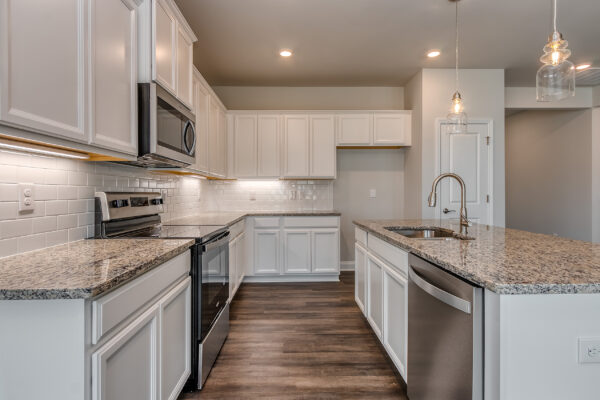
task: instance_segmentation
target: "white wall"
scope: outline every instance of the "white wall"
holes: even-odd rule
[[[421,156],[421,169],[406,167],[407,181],[412,181],[420,175],[421,183],[421,204],[416,204],[412,201],[407,202],[406,215],[418,216],[420,206],[422,218],[435,218],[435,209],[424,206],[432,183],[439,172],[435,170],[436,160],[436,132],[435,119],[445,118],[449,110],[451,98],[455,90],[455,77],[453,69],[424,69],[407,86],[407,103],[416,108],[415,102],[420,102],[422,111],[420,149],[416,146],[407,150],[407,160],[417,160]],[[466,112],[471,119],[492,119],[494,126],[494,174],[493,178],[494,182],[494,225],[504,226],[505,218],[504,123],[505,116],[504,103],[504,71],[500,69],[461,69],[460,73],[460,91],[464,100]],[[419,97],[419,85],[422,91]],[[418,152],[413,159],[413,152]]]
[[[600,243],[600,155],[600,106],[592,109],[592,240],[597,243]],[[600,98],[600,89],[598,92]]]
[[[411,148],[405,150],[404,158],[405,162],[404,168],[405,185],[406,189],[404,192],[404,213],[407,218],[420,218],[422,213],[423,203],[421,195],[422,181],[421,173],[422,169],[422,134],[423,112],[423,75],[421,70],[409,82],[405,88],[405,104],[407,108],[412,110],[412,144]]]
[[[341,110],[388,109],[403,109],[404,103],[403,87],[275,87],[213,86],[214,90],[227,108],[231,110]]]
[[[592,109],[566,110],[523,111],[506,118],[507,227],[583,240],[592,240],[592,149]]]
[[[341,261],[354,261],[354,229],[352,221],[358,219],[382,219],[403,218],[404,186],[404,149],[338,149],[337,154],[337,166],[338,176],[333,185],[334,208],[342,213],[341,224]],[[376,190],[376,197],[372,199],[369,195],[371,189]]]
[[[592,106],[593,96],[593,89],[590,87],[576,87],[575,96],[556,102],[538,102],[536,99],[536,87],[507,87],[505,90],[505,107],[508,109],[522,110],[527,109],[573,109],[588,108]]]

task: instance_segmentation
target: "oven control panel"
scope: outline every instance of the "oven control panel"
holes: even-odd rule
[[[96,213],[102,214],[102,221],[108,221],[118,219],[135,217],[158,214],[163,212],[163,199],[161,193],[157,192],[95,192],[96,202]]]

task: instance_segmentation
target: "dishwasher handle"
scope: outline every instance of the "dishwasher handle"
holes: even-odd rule
[[[409,278],[418,286],[427,293],[446,304],[454,308],[467,314],[471,314],[471,304],[470,302],[445,291],[428,282],[423,278],[411,267],[409,267]]]

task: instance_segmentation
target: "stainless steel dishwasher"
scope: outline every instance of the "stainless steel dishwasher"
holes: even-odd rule
[[[412,400],[458,400],[475,399],[479,400],[483,398],[483,289],[473,285],[420,258],[411,254],[409,260],[408,307],[408,358],[407,374],[408,397]]]

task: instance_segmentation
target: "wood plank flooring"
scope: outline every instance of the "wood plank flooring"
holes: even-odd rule
[[[231,330],[203,390],[199,392],[182,394],[179,399],[358,399],[407,399],[404,384],[398,376],[354,301],[354,277],[352,272],[344,272],[339,283],[250,284],[245,282],[237,293],[230,310]]]

